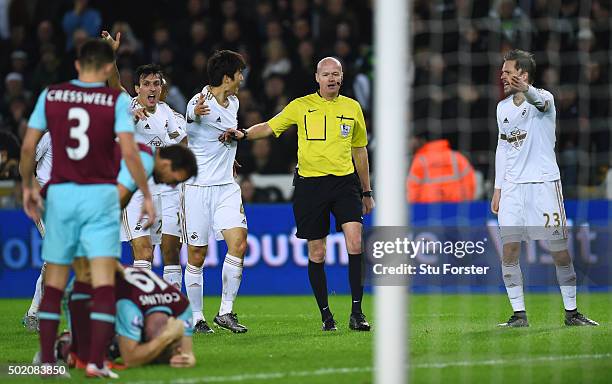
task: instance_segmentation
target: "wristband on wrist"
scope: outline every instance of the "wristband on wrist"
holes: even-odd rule
[[[248,129],[238,129],[239,131],[243,133],[243,135],[244,135],[242,139],[239,140],[246,140],[248,135],[247,130]]]
[[[361,193],[362,197],[372,197],[372,190],[368,190],[370,191],[365,191]]]

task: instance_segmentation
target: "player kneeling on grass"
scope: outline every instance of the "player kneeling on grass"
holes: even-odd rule
[[[187,299],[173,286],[163,280],[150,270],[130,267],[123,268],[118,263],[116,277],[116,334],[117,348],[122,359],[128,368],[153,363],[168,363],[174,367],[192,367],[196,361],[192,351],[192,337],[193,329],[191,308]],[[70,349],[65,359],[70,366],[84,367],[83,361],[86,361],[89,348],[88,317],[77,311],[70,311],[70,322],[74,325]],[[86,284],[89,273],[89,265],[85,262],[75,267],[81,277],[81,281],[75,281],[75,286]],[[81,301],[84,295],[72,292],[69,303]]]
[[[173,186],[177,184],[185,181],[197,174],[197,164],[194,154],[186,147],[179,145],[173,145],[161,148],[154,152],[151,148],[140,143],[138,143],[140,157],[147,177],[153,176],[154,181],[158,184],[162,183]],[[124,161],[122,159],[119,174],[117,180],[117,186],[119,194],[120,207],[124,209],[137,189],[137,185],[131,176]],[[38,308],[42,294],[42,286],[41,282],[43,277],[45,265],[44,264],[37,282],[36,293],[34,297],[30,308],[22,320],[24,327],[31,331],[38,331]],[[44,228],[41,220],[38,227],[43,238],[45,233],[39,228]],[[51,163],[49,159],[49,168],[51,167]],[[82,253],[79,249],[78,254]]]

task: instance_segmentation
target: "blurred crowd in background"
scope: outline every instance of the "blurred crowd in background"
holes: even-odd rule
[[[117,60],[123,86],[134,95],[134,70],[141,64],[156,63],[163,68],[171,87],[167,102],[183,114],[187,101],[207,84],[206,63],[216,49],[231,49],[242,54],[248,63],[240,95],[239,126],[246,127],[267,120],[280,111],[290,100],[315,91],[314,73],[317,60],[329,55],[339,58],[345,67],[342,94],[358,99],[364,111],[370,139],[370,155],[377,150],[375,135],[384,132],[385,127],[374,127],[371,117],[373,84],[373,0],[131,0],[129,7],[119,0],[0,0],[0,67],[2,96],[0,100],[0,179],[18,180],[19,146],[38,93],[50,84],[71,79],[77,75],[73,65],[77,50],[86,38],[100,36],[101,30],[122,34]],[[535,52],[538,65],[535,84],[554,93],[559,121],[557,148],[566,197],[597,197],[611,162],[610,141],[610,65],[610,1],[601,0],[415,0],[412,22],[414,72],[412,126],[420,140],[449,139],[452,148],[462,153],[483,176],[484,192],[479,198],[486,198],[494,172],[493,161],[497,138],[495,106],[503,96],[499,78],[503,52],[515,47]],[[283,200],[287,197],[261,190],[249,175],[291,174],[296,164],[297,141],[295,130],[289,130],[282,137],[239,144],[238,158],[246,202],[266,202]],[[12,195],[1,200],[6,205],[19,204],[18,181]],[[388,84],[385,97],[393,97],[395,84]]]

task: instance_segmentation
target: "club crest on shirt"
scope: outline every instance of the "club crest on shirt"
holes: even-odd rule
[[[160,147],[163,146],[163,141],[157,136],[154,137],[154,138],[147,143],[147,145],[156,147]]]
[[[347,124],[341,123],[340,126],[341,133],[342,137],[346,138],[349,135],[351,127]]]
[[[520,149],[527,136],[527,132],[516,127],[514,129],[509,132],[507,139],[508,143],[510,143],[516,150]]]
[[[135,315],[131,322],[131,325],[138,328],[142,328],[144,325],[144,324],[142,316],[139,315]]]

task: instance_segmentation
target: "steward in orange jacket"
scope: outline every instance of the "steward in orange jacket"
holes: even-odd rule
[[[409,202],[418,203],[451,202],[469,201],[475,199],[476,183],[474,169],[463,155],[451,149],[448,140],[434,140],[424,145],[416,151],[411,166],[407,183],[407,197]]]

